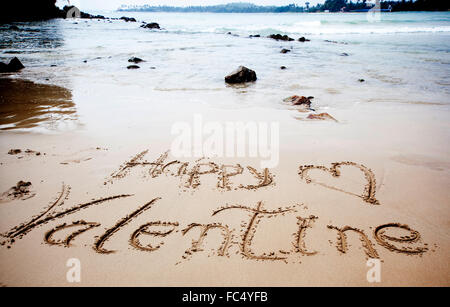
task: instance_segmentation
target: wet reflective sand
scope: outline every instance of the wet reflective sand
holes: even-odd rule
[[[6,130],[27,128],[31,128],[41,126],[51,129],[60,121],[72,121],[77,119],[75,105],[72,101],[72,95],[70,91],[62,87],[52,85],[38,84],[30,81],[9,79],[0,79],[0,130]]]

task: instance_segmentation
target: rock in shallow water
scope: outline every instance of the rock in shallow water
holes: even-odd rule
[[[137,69],[141,68],[137,65],[131,65],[127,66],[127,69]]]
[[[142,28],[153,29],[160,29],[160,27],[158,23],[153,22],[151,23],[141,25]]]
[[[273,35],[269,35],[268,38],[271,38],[276,40],[289,41],[294,41],[294,39],[287,36],[288,35],[275,34],[271,34]]]
[[[291,52],[291,50],[287,49],[282,49],[280,52],[280,53],[285,54]]]
[[[137,63],[144,62],[142,61],[145,61],[140,58],[136,57],[133,57],[129,59],[128,62]]]
[[[126,22],[136,22],[136,19],[134,18],[132,18],[124,16],[120,18],[120,20],[124,20]]]
[[[240,66],[239,68],[225,77],[225,82],[227,83],[234,84],[239,83],[252,82],[257,80],[256,72],[243,66]]]
[[[16,57],[15,57],[8,63],[10,64],[0,63],[0,72],[17,72],[24,68],[25,68],[18,58]]]

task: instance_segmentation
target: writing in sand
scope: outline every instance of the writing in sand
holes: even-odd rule
[[[305,209],[304,204],[291,204],[273,209],[266,209],[265,204],[262,200],[252,204],[229,204],[217,207],[210,212],[210,221],[204,222],[192,221],[184,224],[177,220],[152,219],[151,210],[157,206],[164,206],[164,199],[156,195],[149,198],[147,202],[136,205],[131,212],[118,219],[114,225],[101,231],[100,235],[95,236],[91,246],[93,251],[101,255],[113,254],[119,251],[108,246],[125,226],[130,225],[139,216],[145,215],[147,222],[134,228],[129,234],[128,244],[137,251],[148,253],[163,252],[165,242],[180,242],[181,238],[195,236],[191,244],[180,257],[180,262],[190,260],[195,254],[207,252],[206,245],[214,245],[208,256],[231,257],[231,250],[246,260],[267,261],[298,261],[299,256],[316,256],[321,251],[310,249],[308,242],[317,241],[313,231],[315,222],[321,217],[306,214],[299,209]],[[109,204],[132,198],[135,195],[127,194],[113,195],[96,199],[64,209],[60,209],[69,198],[71,188],[63,184],[62,188],[55,201],[27,221],[2,234],[1,246],[11,249],[16,241],[25,237],[31,232],[51,223],[56,225],[43,234],[44,241],[51,246],[71,247],[79,235],[89,232],[99,231],[103,221],[95,220],[76,219],[76,213],[101,205],[104,210]],[[373,233],[352,226],[327,224],[325,230],[336,233],[337,238],[334,244],[338,253],[346,254],[349,250],[348,233],[358,237],[367,258],[380,258],[377,248],[382,248],[388,251],[406,255],[421,255],[428,251],[428,244],[422,242],[420,233],[409,226],[398,222],[389,222],[379,225],[373,225]],[[126,177],[135,166],[148,167],[152,178],[164,173],[185,178],[183,186],[194,188],[201,184],[201,176],[208,174],[217,174],[217,187],[229,191],[232,187],[230,177],[241,175],[244,169],[241,165],[219,165],[213,162],[196,161],[191,168],[187,162],[167,161],[168,153],[163,154],[152,163],[142,159],[148,152],[144,151],[122,165],[105,183]],[[367,182],[360,195],[342,191],[359,198],[368,206],[381,205],[375,196],[376,186],[375,176],[369,168],[353,162],[336,162],[329,167],[313,165],[303,165],[299,167],[299,177],[307,183],[315,182],[308,173],[313,169],[328,173],[339,178],[341,166],[354,167],[362,172]],[[290,249],[277,249],[269,239],[263,251],[259,245],[258,251],[254,251],[254,240],[260,236],[268,236],[265,232],[266,221],[285,223],[285,217],[289,217],[295,231],[285,239]],[[249,166],[245,168],[252,174],[257,183],[235,186],[235,189],[257,189],[270,186],[274,180],[268,169],[259,171]],[[243,218],[238,228],[223,222],[223,217],[233,214]],[[206,238],[211,233],[214,241]],[[324,185],[325,188],[339,189]],[[67,222],[67,218],[72,218],[72,222]]]

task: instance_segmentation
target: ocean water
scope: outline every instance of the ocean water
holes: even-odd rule
[[[314,104],[317,111],[351,108],[358,103],[399,105],[412,104],[448,105],[450,101],[450,12],[382,13],[378,21],[363,13],[325,14],[244,14],[92,12],[112,17],[128,16],[137,18],[137,24],[120,21],[68,19],[16,24],[20,31],[10,31],[8,25],[0,26],[0,61],[6,61],[15,56],[19,57],[27,68],[11,78],[22,78],[41,83],[63,86],[71,91],[73,100],[78,110],[78,116],[65,122],[71,130],[74,123],[87,129],[98,130],[99,123],[109,123],[112,117],[118,122],[137,117],[145,121],[144,110],[151,112],[174,113],[174,106],[182,114],[190,113],[192,106],[201,105],[219,109],[264,108],[269,110],[285,108],[280,101],[285,97],[296,94],[315,97]],[[256,70],[258,82],[239,87],[226,86],[223,77],[240,65]],[[304,35],[310,42],[286,42],[269,39],[265,36],[275,33],[286,34],[296,39]],[[132,55],[144,59],[138,70],[127,70],[128,60]],[[159,31],[139,28],[142,21],[158,22],[163,29]],[[280,54],[282,48],[292,49],[289,54]],[[259,33],[262,38],[248,38]]]

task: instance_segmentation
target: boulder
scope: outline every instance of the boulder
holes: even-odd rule
[[[148,23],[141,25],[142,28],[153,29],[161,29],[158,23],[152,22],[153,23]]]
[[[281,70],[285,70],[286,68],[286,66],[281,66],[280,68]]]
[[[293,105],[301,105],[305,106],[309,108],[311,104],[311,99],[315,98],[312,96],[307,97],[294,95],[295,96],[291,96],[284,99],[283,101],[288,102],[289,102]]]
[[[285,54],[291,52],[291,50],[287,49],[282,49],[280,52],[280,53]]]
[[[127,69],[137,69],[141,68],[137,65],[131,65],[127,66]]]
[[[145,61],[140,58],[136,57],[133,57],[129,59],[128,62],[137,63],[135,64],[142,62],[143,62]]]
[[[308,42],[311,40],[304,38],[306,37],[301,37],[297,40],[300,42]]]
[[[340,56],[349,56],[349,54],[348,54],[344,52],[345,53],[341,53]]]
[[[18,58],[16,57],[15,57],[8,63],[10,64],[0,63],[0,72],[17,72],[24,68],[25,68]]]
[[[294,39],[287,36],[287,35],[276,34],[272,34],[268,36],[268,38],[275,39],[275,40],[290,41],[294,41]]]
[[[239,83],[252,82],[257,80],[256,72],[243,66],[240,66],[239,68],[225,77],[225,82],[227,83],[234,84]]]
[[[7,72],[8,66],[8,65],[2,62],[0,62],[0,73]]]
[[[248,37],[253,38],[259,38],[262,36],[258,34],[256,35],[251,35]]]

